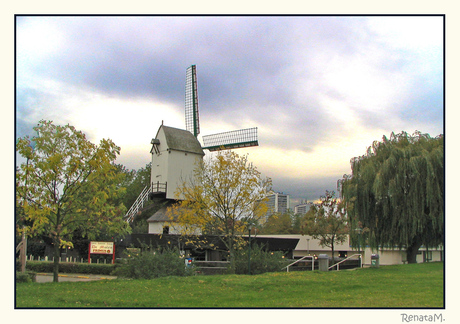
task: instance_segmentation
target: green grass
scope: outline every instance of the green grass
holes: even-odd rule
[[[357,269],[352,271],[269,273],[255,276],[237,275],[178,277],[169,277],[150,280],[105,280],[89,282],[33,283],[17,283],[16,288],[16,307],[37,308],[35,307],[54,308],[93,307],[100,308],[112,307],[125,308],[135,308],[139,307],[156,308],[242,308],[250,307],[267,308],[293,307],[310,308],[378,308],[382,307],[397,308],[440,308],[444,307],[443,280],[443,263],[426,263]]]

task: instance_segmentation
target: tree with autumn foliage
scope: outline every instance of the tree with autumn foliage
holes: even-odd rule
[[[356,224],[360,223],[367,231],[366,238],[369,245],[376,249],[386,246],[397,247],[406,250],[408,263],[415,263],[418,250],[422,245],[436,247],[444,242],[444,197],[445,193],[444,152],[444,139],[443,134],[433,138],[428,134],[417,132],[411,135],[405,132],[397,134],[392,133],[390,138],[384,137],[382,141],[375,141],[363,156],[351,159],[352,174],[343,176],[342,187],[343,197],[346,203],[351,223]]]
[[[184,235],[219,235],[229,254],[231,269],[234,270],[233,260],[235,251],[242,243],[241,235],[247,234],[250,226],[255,226],[266,213],[268,209],[266,202],[268,193],[271,188],[271,179],[262,179],[261,174],[253,164],[248,161],[247,155],[241,156],[231,150],[218,152],[216,156],[208,160],[203,160],[198,163],[191,178],[185,179],[178,189],[178,195],[184,199],[168,209],[168,214],[171,220],[170,227],[174,227]]]
[[[302,216],[294,213],[290,211],[283,213],[275,213],[269,216],[266,222],[261,226],[260,233],[264,235],[271,234],[300,234],[301,220]]]
[[[342,244],[347,240],[349,231],[347,213],[344,203],[339,199],[335,197],[335,193],[332,191],[326,191],[325,196],[321,197],[319,205],[313,205],[304,217],[305,222],[302,228],[302,232],[305,234],[310,235],[315,239],[319,240],[320,245],[323,246],[330,247],[332,254],[332,260],[334,260],[335,244]]]
[[[96,145],[87,140],[85,134],[69,125],[63,126],[54,125],[51,121],[41,121],[34,129],[38,135],[32,138],[26,136],[17,140],[16,151],[27,160],[16,169],[16,204],[22,211],[22,226],[18,226],[18,232],[24,231],[29,237],[38,236],[47,236],[52,240],[54,248],[54,282],[58,281],[60,247],[73,247],[74,232],[80,233],[89,239],[93,239],[101,233],[123,234],[129,232],[129,225],[122,219],[126,209],[123,204],[114,204],[124,193],[125,189],[119,185],[123,174],[117,171],[114,162],[121,149],[109,139],[103,139]]]

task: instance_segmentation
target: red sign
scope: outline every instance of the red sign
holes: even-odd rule
[[[113,254],[114,247],[114,243],[112,242],[90,242],[90,253],[99,254]]]
[[[115,246],[113,242],[99,242],[95,241],[89,243],[88,259],[88,263],[91,263],[91,254],[112,254],[113,258],[112,263],[114,263],[115,255]]]

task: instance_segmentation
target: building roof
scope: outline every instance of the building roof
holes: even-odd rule
[[[183,246],[187,248],[196,248],[207,249],[212,245],[212,249],[226,250],[226,248],[219,236],[212,235],[196,236],[200,242],[197,247],[190,238],[190,237],[173,234],[129,234],[125,238],[122,244],[128,246],[133,245],[136,247],[141,247],[146,245],[155,247],[176,245],[178,242],[182,242]],[[297,238],[291,238],[251,237],[251,244],[256,244],[268,251],[291,251],[295,249],[299,239]],[[242,238],[247,240],[248,236]]]
[[[163,129],[166,139],[166,144],[169,149],[173,150],[186,152],[204,155],[204,153],[200,143],[194,136],[193,134],[186,130],[171,127],[162,125],[158,132]]]
[[[166,202],[163,206],[150,217],[147,220],[148,223],[153,222],[167,222],[172,220],[166,215],[167,208],[173,205],[176,202],[173,200],[169,200],[171,201]]]

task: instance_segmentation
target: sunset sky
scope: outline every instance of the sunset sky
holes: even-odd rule
[[[349,159],[364,154],[372,142],[402,131],[427,133],[434,137],[443,133],[443,16],[121,16],[18,16],[16,22],[16,136],[33,135],[32,127],[40,120],[53,120],[55,124],[70,124],[86,133],[91,141],[96,143],[103,138],[110,138],[123,150],[116,162],[136,170],[150,162],[150,142],[161,124],[185,129],[184,105],[186,68],[193,64],[197,66],[198,89],[201,135],[249,127],[258,127],[259,147],[236,150],[240,154],[249,154],[249,158],[265,176],[273,179],[273,190],[290,194],[294,205],[301,199],[315,200],[327,190],[336,190],[336,181],[351,172]]]

